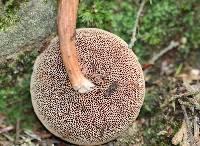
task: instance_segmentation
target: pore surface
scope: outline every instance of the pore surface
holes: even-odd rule
[[[144,80],[142,70],[133,52],[128,49],[128,45],[118,37],[101,29],[76,29],[76,47],[79,60],[83,74],[95,84],[96,88],[91,92],[85,94],[81,94],[73,90],[63,64],[60,52],[58,39],[54,39],[51,44],[37,59],[35,63],[31,81],[31,93],[34,110],[41,121],[47,129],[57,136],[65,140],[77,144],[86,145],[93,145],[107,142],[115,138],[128,128],[129,124],[137,117],[143,102],[144,92]]]

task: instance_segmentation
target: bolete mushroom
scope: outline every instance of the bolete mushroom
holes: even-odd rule
[[[58,25],[59,29],[59,41],[58,38],[53,39],[49,47],[42,53],[38,57],[35,62],[31,80],[31,88],[30,86],[33,107],[35,112],[39,119],[49,131],[60,138],[72,143],[80,145],[99,145],[110,141],[114,139],[124,132],[135,119],[138,115],[143,102],[145,85],[144,84],[144,79],[142,70],[137,58],[134,54],[128,47],[127,43],[117,36],[106,31],[95,28],[91,28],[73,29],[69,30],[70,28],[69,21],[75,22],[75,18],[73,15],[70,20],[64,21],[60,20]],[[79,80],[79,76],[83,77],[95,84],[95,88],[89,92],[82,94],[79,89],[78,92],[74,89],[73,83]],[[64,6],[68,6],[67,10],[69,10],[69,3],[64,2],[72,2],[78,0],[61,0],[61,4],[67,4]],[[75,45],[68,44],[65,38],[69,39],[70,34],[72,38],[71,41]],[[69,36],[66,35],[65,29],[68,29]],[[64,8],[61,6],[60,9],[60,14]],[[77,6],[76,2],[73,6]]]
[[[62,58],[64,64],[70,80],[70,82],[72,85],[72,87],[80,93],[85,93],[91,91],[95,85],[88,79],[84,76],[80,69],[79,63],[78,62],[77,55],[75,47],[75,35],[76,21],[78,5],[79,0],[60,0],[60,2],[58,14],[58,32],[60,43],[60,47]]]
[[[144,79],[141,67],[134,53],[128,49],[128,45],[121,39],[115,35],[99,29],[93,28],[76,29],[76,45],[78,60],[80,62],[81,70],[96,86],[92,91],[82,94],[74,90],[71,85],[64,66],[59,48],[59,42],[57,38],[52,41],[50,46],[41,54],[38,57],[35,63],[31,81],[31,93],[33,106],[36,114],[40,120],[48,130],[57,136],[65,140],[75,144],[86,145],[96,145],[104,143],[114,139],[127,129],[129,126],[137,117],[143,102],[144,92]]]

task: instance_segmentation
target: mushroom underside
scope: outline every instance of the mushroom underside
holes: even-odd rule
[[[52,41],[50,45],[43,53],[38,56],[35,63],[31,80],[31,94],[34,110],[39,119],[48,130],[55,135],[71,143],[82,145],[95,145],[104,143],[114,139],[128,128],[138,115],[143,102],[144,94],[144,79],[141,67],[134,53],[128,49],[128,45],[121,39],[115,35],[99,29],[91,28],[76,29],[76,47],[78,58],[81,68],[82,73],[95,84],[95,89],[89,93],[81,94],[73,90],[63,64],[59,48],[59,42],[57,38]]]

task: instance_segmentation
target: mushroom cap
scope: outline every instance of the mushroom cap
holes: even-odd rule
[[[34,110],[39,119],[50,132],[64,140],[79,145],[99,145],[110,141],[116,138],[126,130],[129,126],[137,117],[143,103],[145,87],[144,81],[143,72],[137,58],[124,41],[115,35],[106,31],[94,28],[84,28],[76,30],[76,47],[78,58],[83,74],[96,85],[94,90],[88,93],[82,94],[75,91],[72,87],[63,64],[60,51],[58,38],[55,38],[44,52],[40,54],[36,60],[33,71],[31,81],[31,94]]]

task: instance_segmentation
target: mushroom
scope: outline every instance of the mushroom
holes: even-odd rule
[[[128,47],[127,43],[115,35],[106,31],[95,28],[82,28],[80,29],[76,29],[76,42],[75,40],[78,61],[80,64],[80,71],[95,84],[95,88],[90,92],[82,94],[74,90],[64,66],[60,49],[60,44],[58,38],[55,38],[44,52],[39,55],[35,62],[31,80],[31,94],[34,110],[39,119],[50,132],[64,140],[79,145],[99,145],[110,141],[116,138],[125,131],[138,115],[143,102],[145,86],[144,81],[143,72],[137,58],[134,54]]]
[[[81,73],[80,68],[75,47],[75,35],[76,21],[78,6],[79,0],[60,0],[58,15],[58,32],[60,43],[60,48],[63,61],[71,83],[73,88],[80,93],[85,93],[90,91],[93,90],[94,86],[95,86],[90,80],[86,78],[82,72]]]
[[[144,79],[142,70],[137,58],[124,41],[115,35],[106,31],[95,28],[89,28],[75,29],[77,8],[78,8],[78,0],[60,0],[58,24],[58,32],[59,38],[53,39],[49,47],[36,59],[31,79],[31,86],[30,86],[32,102],[35,112],[39,119],[48,130],[55,135],[69,142],[80,145],[99,145],[110,141],[114,139],[124,132],[135,119],[138,115],[143,102],[145,85],[144,84]]]

